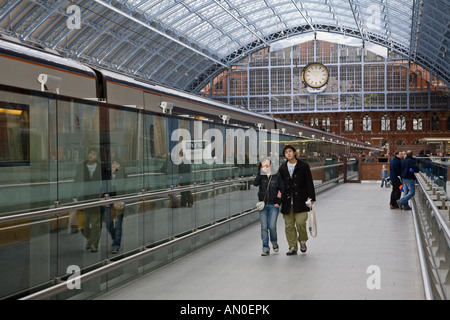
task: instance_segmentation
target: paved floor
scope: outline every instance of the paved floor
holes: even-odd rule
[[[280,213],[278,221],[279,253],[264,257],[260,256],[261,246],[259,224],[253,225],[178,260],[160,269],[147,274],[97,297],[98,300],[158,299],[167,300],[250,300],[323,299],[372,300],[377,299],[420,300],[424,298],[411,211],[390,210],[388,204],[391,189],[380,188],[378,183],[363,183],[359,184],[343,184],[319,194],[315,205],[318,227],[318,237],[309,239],[307,253],[289,257],[284,254],[288,249],[284,231],[284,221]]]

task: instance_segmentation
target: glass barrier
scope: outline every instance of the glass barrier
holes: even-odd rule
[[[420,171],[426,174],[426,176],[438,186],[441,187],[448,193],[448,169],[450,165],[446,158],[436,157],[417,157],[417,162],[419,166]]]
[[[71,275],[90,271],[140,251],[166,242],[254,208],[257,201],[257,188],[252,185],[257,172],[257,161],[262,157],[255,150],[263,151],[281,163],[280,154],[285,143],[295,143],[302,158],[311,165],[316,185],[341,177],[343,170],[337,157],[324,155],[332,152],[334,147],[329,143],[302,141],[290,136],[268,133],[260,137],[230,126],[168,115],[158,115],[142,110],[54,96],[39,92],[2,89],[0,93],[0,218],[22,215],[26,218],[10,222],[0,222],[0,299],[17,298],[65,281],[70,284]],[[75,284],[56,299],[84,299],[162,265],[258,220],[258,212],[156,253],[138,262],[134,262],[89,281],[80,288]],[[59,208],[58,214],[45,213],[53,208]],[[229,155],[226,150],[236,151]],[[30,213],[38,213],[31,218]]]

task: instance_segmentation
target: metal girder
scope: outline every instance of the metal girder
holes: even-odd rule
[[[219,63],[217,64],[222,64],[221,62],[207,55],[202,52],[195,49],[183,43],[177,39],[147,24],[120,10],[119,10],[113,6],[110,5],[104,1],[100,0],[94,0],[94,1],[123,16],[130,20],[134,21],[134,22],[142,25],[152,31],[161,35],[182,46],[186,47],[186,48],[202,55],[214,62]]]
[[[269,45],[274,41],[306,32],[324,31],[349,35],[384,46],[410,60],[419,63],[449,85],[450,71],[450,26],[449,22],[450,6],[445,0],[424,1],[420,0],[286,0],[282,1],[268,0],[133,0],[70,0],[31,0],[27,1],[9,0],[0,4],[0,32],[17,37],[20,41],[47,47],[57,50],[66,56],[136,76],[160,81],[187,91],[198,92],[213,76],[226,69],[246,55]],[[66,28],[65,23],[71,15],[63,10],[70,5],[76,5],[82,8],[82,27],[79,31]],[[370,27],[370,8],[375,8],[379,16],[375,27]],[[171,75],[170,68],[174,68],[180,71]]]
[[[314,32],[316,31],[311,21],[309,21],[305,15],[302,10],[305,10],[308,15],[308,12],[304,7],[301,1],[299,1],[300,5],[300,8],[299,6],[296,1],[297,0],[291,0],[292,4],[293,3],[297,10],[302,16],[305,21],[310,27]]]

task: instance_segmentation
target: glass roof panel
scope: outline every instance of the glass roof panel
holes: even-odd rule
[[[191,70],[194,57],[199,79],[205,81],[221,68],[228,68],[239,58],[281,39],[311,32],[340,33],[392,49],[392,54],[419,61],[423,66],[450,83],[450,56],[447,52],[450,45],[450,27],[449,23],[450,7],[448,0],[421,1],[417,0],[116,0],[78,0],[68,1],[60,0],[55,1],[0,1],[0,34],[16,37],[20,41],[54,49],[67,56],[76,57],[83,61],[116,67],[136,68],[135,73],[157,76],[162,81],[173,80],[186,86],[181,89],[190,90],[198,85],[182,79],[183,75],[172,76],[158,76],[171,73],[169,69],[174,63],[180,65],[179,70]],[[69,5],[80,6],[82,14],[82,28],[78,30],[67,30],[65,23],[67,16],[66,10]],[[153,65],[151,61],[158,61],[159,65]],[[161,57],[168,61],[163,63]]]

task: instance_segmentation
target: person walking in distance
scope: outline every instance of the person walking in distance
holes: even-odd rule
[[[412,156],[413,154],[411,150],[407,150],[405,159],[402,161],[401,170],[401,176],[404,190],[404,194],[402,198],[400,198],[397,202],[400,208],[406,210],[412,210],[408,203],[409,199],[411,199],[415,194],[415,179],[416,181],[415,173],[419,172],[419,169],[416,163],[416,161]]]
[[[296,158],[294,146],[286,145],[282,151],[287,160],[280,166],[279,171],[283,179],[285,190],[283,198],[281,212],[285,221],[285,228],[286,236],[289,246],[289,250],[286,254],[287,256],[296,255],[298,251],[298,243],[300,243],[300,251],[305,253],[307,249],[306,242],[308,238],[306,223],[308,216],[308,212],[310,209],[305,203],[310,197],[312,206],[316,200],[315,193],[315,189],[310,168],[308,163]]]
[[[393,209],[398,209],[399,207],[397,203],[397,200],[399,200],[401,196],[400,186],[401,184],[400,175],[401,177],[401,164],[402,160],[401,156],[401,152],[397,150],[396,152],[395,150],[394,156],[390,163],[390,178],[392,185],[392,189],[390,197],[390,208]]]
[[[384,187],[382,186],[388,187],[388,182],[387,177],[388,179],[389,175],[386,165],[383,165],[382,168],[380,175],[381,179],[381,186],[379,187]]]

